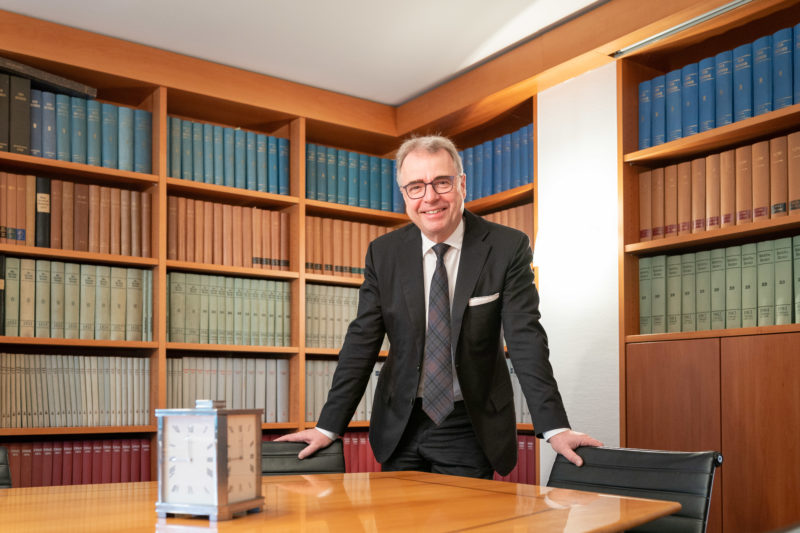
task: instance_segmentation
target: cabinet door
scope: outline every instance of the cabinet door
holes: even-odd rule
[[[681,451],[721,450],[720,409],[720,356],[719,339],[684,340],[629,344],[627,348],[626,371],[626,447]],[[707,532],[722,531],[722,469],[716,473],[712,495],[712,501]]]
[[[800,333],[726,338],[722,340],[722,434],[724,445],[724,483],[723,487],[726,531],[765,531],[800,521],[800,506],[797,501],[800,490],[800,355]]]

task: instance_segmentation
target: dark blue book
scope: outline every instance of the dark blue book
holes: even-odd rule
[[[118,139],[118,167],[120,170],[133,171],[134,136],[134,130],[133,109],[128,107],[120,106],[118,109],[118,124],[119,128]]]
[[[42,146],[43,158],[56,159],[56,148],[57,144],[56,137],[56,98],[54,93],[46,91],[42,92]]]
[[[311,143],[306,143],[306,184],[305,188],[306,194],[306,198],[312,199],[316,199],[316,152],[317,148],[315,144]]]
[[[258,134],[256,138],[256,190],[260,192],[266,192],[268,185],[268,173],[267,150],[267,136],[264,134]]]
[[[152,116],[150,112],[142,109],[134,109],[134,161],[133,170],[137,172],[148,173],[152,173]]]
[[[369,207],[370,190],[369,169],[369,156],[363,154],[359,154],[359,177],[358,200],[358,206],[365,208]]]
[[[474,171],[474,148],[470,147],[463,150],[462,156],[464,171],[467,177],[468,184],[466,193],[466,201],[468,202],[473,199]]]
[[[57,133],[56,140],[56,151],[58,160],[67,161],[71,161],[71,145],[70,122],[71,118],[70,97],[66,95],[56,94],[56,129]]]
[[[482,195],[483,155],[483,148],[481,144],[477,146],[473,147],[473,154],[474,166],[473,177],[467,176],[468,185],[468,189],[472,188],[472,200],[479,199]]]
[[[235,187],[235,160],[236,156],[235,151],[235,137],[233,128],[229,127],[223,127],[223,177],[223,185],[231,187]]]
[[[665,78],[666,88],[666,128],[667,142],[678,139],[682,137],[682,98],[681,89],[682,81],[681,70],[677,69],[667,73]]]
[[[316,200],[327,201],[327,147],[319,145],[317,145],[317,153],[316,176],[317,180],[316,191]]]
[[[166,163],[167,177],[171,176],[171,161],[172,155],[171,150],[172,148],[171,143],[171,139],[172,117],[168,115],[167,117],[166,132]],[[89,111],[87,107],[87,114]]]
[[[336,202],[338,189],[337,174],[338,163],[337,162],[337,149],[328,146],[326,153],[326,172],[327,180],[326,197],[322,199],[329,202]]]
[[[493,144],[492,140],[482,143],[483,151],[483,167],[481,189],[481,197],[485,197],[492,194],[493,186],[493,170],[494,166],[493,161]]]
[[[289,194],[289,171],[290,167],[289,156],[289,139],[283,138],[278,138],[278,194],[287,195]]]
[[[192,135],[192,122],[188,120],[181,120],[181,178],[187,180],[193,180],[193,158]]]
[[[493,150],[492,186],[491,194],[500,193],[503,189],[503,141],[501,136],[492,140]]]
[[[204,159],[203,132],[203,124],[199,122],[193,122],[192,125],[192,180],[201,184],[204,180],[204,167],[203,169]]]
[[[118,107],[112,104],[104,103],[101,106],[101,131],[102,135],[101,150],[102,166],[108,168],[118,168],[118,151],[119,147],[118,138],[119,133],[118,122]]]
[[[749,118],[753,116],[753,91],[752,42],[735,48],[733,52],[733,103],[734,123]]]
[[[349,179],[348,160],[347,150],[337,149],[337,166],[336,199],[335,201],[340,204],[347,204]]]
[[[715,60],[712,56],[704,59],[699,62],[698,83],[698,109],[699,131],[702,132],[715,128]]]
[[[773,70],[773,107],[775,110],[792,105],[793,100],[792,73],[792,57],[793,35],[792,28],[784,28],[774,33],[772,37],[772,44],[773,58],[772,62]]]
[[[43,150],[42,149],[43,140],[42,135],[42,91],[31,88],[30,95],[30,155],[38,157],[42,157]]]
[[[397,213],[403,213],[405,210],[404,205],[404,201],[402,193],[397,182],[396,164],[396,160],[393,159],[391,162],[392,181],[393,199],[393,211]]]
[[[381,207],[381,180],[380,159],[376,156],[369,156],[369,181],[370,185],[369,200],[369,208],[379,210]]]
[[[256,136],[255,132],[247,131],[246,136],[246,188],[253,191],[257,191],[257,163],[256,140]]]
[[[267,136],[267,153],[268,175],[267,192],[277,194],[278,192],[278,154],[277,139],[272,136]]]
[[[170,169],[169,176],[176,178],[182,178],[182,172],[181,166],[182,158],[182,120],[176,117],[170,117],[170,151],[171,155],[170,160]]]
[[[101,166],[102,162],[102,106],[97,100],[87,100],[87,163],[96,166]]]
[[[643,149],[651,147],[652,143],[651,134],[652,104],[651,99],[651,80],[647,80],[639,84],[638,89],[638,129],[639,149]]]
[[[71,162],[86,164],[87,148],[86,135],[87,131],[86,116],[86,100],[78,97],[70,97],[70,132]]]
[[[794,87],[793,96],[794,94],[793,101],[795,104],[800,103],[800,24],[798,24],[793,27],[793,52],[792,56],[793,74],[793,89]]]
[[[359,173],[359,154],[352,152],[348,152],[347,173],[348,186],[347,191],[347,205],[354,206],[358,205]]]
[[[684,137],[698,133],[699,129],[699,108],[698,63],[693,63],[683,67],[681,70],[682,83],[681,90],[681,97],[683,102],[683,106],[681,111],[682,131],[682,136]]]
[[[533,158],[532,147],[529,142],[527,131],[527,126],[520,129],[520,142],[521,164],[521,174],[522,172],[521,180],[522,184],[527,184],[531,182],[530,167],[531,166],[530,162]]]
[[[772,63],[772,35],[761,37],[755,40],[752,45],[753,99],[753,112],[755,116],[769,112],[773,110]]]
[[[223,185],[225,172],[224,168],[224,132],[222,126],[214,125],[213,128],[213,183],[217,185]]]
[[[214,125],[207,123],[203,123],[203,182],[209,184],[214,184]]]
[[[730,50],[719,53],[715,57],[715,76],[716,98],[715,104],[716,108],[715,115],[715,123],[716,127],[724,126],[733,122],[733,52]]]
[[[242,189],[246,189],[247,185],[246,176],[246,132],[239,128],[234,129],[234,187]]]
[[[533,127],[534,125],[532,123],[527,126],[527,135],[530,153],[529,165],[528,169],[529,183],[532,183],[534,179],[534,163],[533,152],[534,146]]]
[[[380,170],[381,196],[380,209],[386,211],[391,211],[392,207],[392,187],[391,183],[392,179],[391,166],[391,159],[381,158],[380,161]]]
[[[666,77],[662,75],[652,79],[652,100],[651,137],[653,146],[657,146],[666,142]]]
[[[521,143],[521,138],[522,134],[520,130],[518,130],[511,133],[511,188],[515,188],[523,185],[521,165],[522,164]]]
[[[501,190],[505,191],[511,189],[511,158],[512,160],[511,151],[511,134],[506,134],[501,137],[503,146],[502,159],[502,175]]]

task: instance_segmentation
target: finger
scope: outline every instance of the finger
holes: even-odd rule
[[[565,458],[574,464],[579,467],[583,465],[583,459],[571,449],[568,448],[560,452]]]
[[[319,449],[319,446],[312,444],[310,444],[304,448],[298,455],[298,459],[303,459],[311,455]]]
[[[282,435],[274,441],[289,442],[307,442],[305,438],[302,434],[298,432],[299,433],[293,433]]]

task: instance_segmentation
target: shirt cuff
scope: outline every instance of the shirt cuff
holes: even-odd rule
[[[317,426],[316,425],[314,429],[315,429],[324,435],[331,440],[335,440],[339,437],[335,433],[328,430],[323,429]],[[555,430],[553,431],[557,431],[559,430]]]
[[[559,428],[551,430],[550,430],[543,433],[543,439],[547,442],[549,442],[550,438],[558,434],[569,430],[569,428]]]

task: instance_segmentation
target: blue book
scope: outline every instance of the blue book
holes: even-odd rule
[[[30,155],[38,157],[42,157],[42,90],[31,89],[30,94]]]
[[[118,122],[118,107],[112,104],[104,103],[101,106],[101,129],[102,137],[101,148],[102,166],[108,168],[118,168],[118,137],[119,133]]]
[[[773,95],[772,78],[772,36],[765,36],[757,39],[753,42],[752,49],[753,95],[753,112],[755,116],[769,112],[773,110],[772,99]]]
[[[474,148],[471,147],[464,149],[462,157],[464,168],[464,172],[466,175],[468,184],[467,188],[466,201],[472,201],[474,178]]]
[[[204,181],[204,167],[203,169],[204,159],[203,130],[203,124],[199,122],[192,122],[192,180],[201,183]]]
[[[290,165],[289,158],[289,140],[285,138],[278,138],[278,193],[282,195],[289,195],[289,169]]]
[[[397,213],[403,213],[405,210],[404,205],[404,201],[402,193],[397,183],[396,164],[396,160],[393,159],[391,162],[392,183],[393,197],[393,211]]]
[[[246,189],[247,185],[246,177],[246,132],[240,128],[236,128],[234,131],[234,187],[242,189]]]
[[[471,200],[479,199],[482,195],[483,155],[483,148],[481,144],[477,146],[473,147],[473,154],[474,166],[473,177],[467,176],[468,189],[472,189]]]
[[[506,134],[501,137],[502,143],[502,175],[501,190],[505,191],[511,188],[511,134]]]
[[[128,107],[118,106],[118,124],[119,128],[118,139],[118,169],[129,171],[133,170],[134,131],[133,109]]]
[[[492,185],[491,194],[500,193],[503,189],[503,142],[502,137],[498,137],[492,140],[493,152]]]
[[[317,145],[317,155],[316,176],[317,180],[316,191],[316,200],[327,201],[327,147],[319,145]]]
[[[42,150],[44,158],[52,159],[56,159],[56,147],[57,143],[56,138],[56,98],[54,93],[45,91],[42,94]]]
[[[481,197],[485,197],[492,194],[493,186],[493,143],[490,139],[482,144],[483,150],[483,166],[481,190]]]
[[[342,149],[337,149],[337,166],[336,197],[336,202],[340,204],[347,204],[348,194],[349,175],[348,166],[348,160],[347,151]]]
[[[352,152],[348,152],[347,171],[348,188],[347,189],[347,205],[354,206],[358,205],[359,173],[359,154]]]
[[[380,158],[380,172],[381,194],[380,209],[386,211],[391,211],[392,207],[391,160],[384,158]]]
[[[101,114],[102,116],[101,104],[95,100],[87,100],[87,164],[97,166],[101,166],[102,162],[102,125]]]
[[[246,164],[246,188],[253,191],[257,191],[257,166],[256,137],[256,133],[251,131],[247,131],[245,140]]]
[[[171,176],[171,157],[172,155],[171,150],[172,148],[171,143],[171,139],[172,117],[168,115],[167,117],[166,132],[166,165],[167,177]],[[87,106],[87,113],[89,113],[89,110]]]
[[[793,33],[791,28],[784,28],[774,33],[772,37],[772,45],[773,57],[772,61],[773,71],[773,107],[775,110],[792,105],[793,100],[792,73],[792,57]]]
[[[70,97],[70,129],[71,137],[70,141],[71,151],[71,162],[86,164],[87,149],[86,134],[87,127],[86,120],[86,100],[78,97]]]
[[[681,70],[677,69],[667,73],[665,78],[666,88],[666,128],[667,142],[678,139],[682,137],[682,98],[681,89],[682,81]]]
[[[526,127],[529,149],[530,159],[529,157],[528,175],[529,179],[528,182],[532,183],[534,179],[534,164],[533,151],[534,147],[533,126],[533,122]]]
[[[268,171],[267,192],[275,194],[279,193],[278,188],[278,154],[277,139],[272,136],[267,136],[267,159]]]
[[[316,145],[312,143],[306,143],[306,185],[305,189],[306,193],[306,198],[312,199],[316,199]]]
[[[652,79],[652,102],[651,137],[653,146],[659,145],[666,142],[666,77],[662,75]]]
[[[520,129],[511,133],[511,148],[512,152],[511,167],[511,187],[515,188],[523,185],[522,174],[522,166],[521,139],[522,133]]]
[[[379,210],[381,206],[381,180],[380,159],[376,156],[369,156],[369,181],[370,185],[369,198],[369,208]]]
[[[262,192],[266,192],[268,184],[268,173],[267,150],[267,136],[264,134],[258,134],[256,138],[256,190]]]
[[[223,127],[223,155],[224,177],[223,182],[224,186],[235,187],[235,137],[233,128],[229,127]]]
[[[794,94],[793,101],[795,104],[800,103],[800,24],[798,24],[793,27],[793,53],[792,57],[793,73],[793,85],[794,89],[793,96]]]
[[[337,175],[337,169],[338,165],[337,160],[337,149],[329,146],[326,151],[326,169],[327,183],[326,196],[323,200],[334,203],[336,202],[338,188]]]
[[[704,59],[699,62],[698,87],[698,109],[699,131],[702,132],[715,128],[715,115],[716,111],[715,102],[715,60],[712,56]]]
[[[359,177],[358,200],[358,206],[365,208],[369,207],[370,190],[369,171],[369,156],[363,154],[359,154]]]
[[[682,67],[681,72],[682,80],[681,95],[683,106],[681,111],[682,133],[684,137],[698,133],[699,129],[699,110],[698,63],[693,63]]]
[[[527,126],[519,130],[520,132],[521,174],[522,172],[521,180],[522,184],[526,184],[530,183],[531,179],[529,172],[530,162],[532,159],[532,148],[529,142],[527,132]],[[648,123],[649,125],[649,118]]]
[[[733,52],[729,50],[720,53],[715,56],[715,85],[716,89],[715,114],[715,126],[718,127],[733,123]]]
[[[214,125],[207,123],[203,123],[203,182],[209,184],[214,184]]]
[[[182,120],[176,117],[170,117],[170,143],[171,147],[170,168],[169,176],[176,178],[182,178],[182,173],[181,165],[182,157]]]
[[[71,161],[70,130],[70,97],[66,95],[56,94],[56,151],[58,160],[67,161]]]
[[[217,185],[223,185],[225,172],[224,169],[224,130],[222,126],[214,125],[213,128],[213,183]]]
[[[137,172],[148,173],[152,173],[152,117],[150,112],[142,109],[134,109],[134,137],[133,170]]]
[[[181,178],[187,180],[193,180],[192,130],[192,122],[188,120],[182,120],[181,125]]]
[[[733,51],[733,105],[734,121],[737,122],[753,116],[753,95],[752,42],[735,48]]]
[[[647,80],[639,84],[638,89],[638,128],[639,150],[652,147],[651,130],[652,106],[651,99],[651,80]]]

